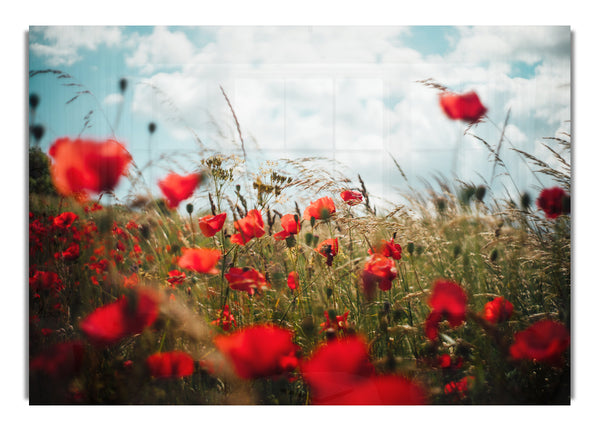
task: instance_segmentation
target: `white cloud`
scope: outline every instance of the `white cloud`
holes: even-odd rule
[[[47,57],[47,61],[50,66],[54,67],[71,65],[82,58],[82,50],[92,51],[97,49],[100,45],[115,46],[120,43],[122,36],[121,29],[117,27],[85,26],[53,26],[51,27],[31,27],[30,34],[30,49],[36,55]]]
[[[132,55],[126,58],[126,64],[131,67],[136,67],[141,69],[142,73],[146,74],[151,73],[158,67],[178,67],[191,61],[196,49],[184,33],[180,31],[169,31],[166,27],[157,26],[149,36],[141,36],[137,35],[129,40],[129,45],[134,45],[136,48]]]
[[[122,94],[117,93],[113,93],[106,96],[103,101],[103,104],[109,106],[118,104],[123,102],[123,98]]]
[[[570,50],[569,26],[529,26],[525,27],[509,26],[494,26],[490,27],[476,26],[459,28],[460,35],[453,51],[449,56],[449,60],[460,62],[480,62],[484,61],[501,62],[521,61],[531,65],[540,61],[551,61],[557,58],[563,58]]]

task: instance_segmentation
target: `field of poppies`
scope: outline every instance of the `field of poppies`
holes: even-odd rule
[[[193,172],[172,171],[157,183],[163,196],[154,197],[139,188],[124,202],[111,193],[126,176],[133,185],[142,173],[119,138],[64,137],[54,140],[46,154],[37,144],[45,128],[31,123],[29,159],[29,398],[31,404],[276,404],[280,405],[569,404],[571,395],[571,262],[570,163],[548,146],[560,169],[522,152],[537,174],[551,179],[554,186],[521,194],[519,202],[495,194],[484,184],[440,184],[440,190],[407,195],[407,202],[385,213],[373,210],[367,185],[341,182],[311,167],[310,160],[296,162],[306,177],[273,163],[268,171],[242,173],[243,159],[217,153],[202,158]],[[487,110],[476,93],[456,94],[440,86],[439,107],[452,119],[473,128],[486,118]],[[570,138],[553,138],[552,145],[570,151]],[[34,111],[40,99],[30,94],[30,109]],[[483,141],[493,155],[495,148]]]

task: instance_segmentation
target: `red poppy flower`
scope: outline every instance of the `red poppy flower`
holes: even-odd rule
[[[126,174],[127,168],[132,159],[131,155],[127,152],[123,145],[116,141],[111,139],[99,142],[91,140],[60,138],[53,143],[49,150],[49,155],[54,159],[50,170],[53,182],[58,192],[65,196],[74,196],[82,200],[87,200],[87,193],[94,193],[98,194],[107,191],[112,191],[116,186],[121,176]]]
[[[483,317],[489,322],[493,324],[500,323],[508,320],[511,316],[514,308],[512,303],[502,297],[498,297],[493,300],[489,302],[484,305]]]
[[[103,206],[95,202],[90,205],[88,205],[84,206],[84,210],[86,214],[90,212],[94,212],[99,211],[103,209]]]
[[[40,371],[48,375],[56,377],[68,377],[78,372],[81,368],[84,352],[83,344],[79,341],[73,341],[56,344],[44,352],[38,355],[30,360],[30,371]]]
[[[561,323],[549,320],[543,320],[532,324],[529,328],[515,334],[514,341],[510,348],[510,354],[512,358],[517,360],[521,359],[532,360],[548,363],[552,365],[560,365],[562,353],[567,349],[570,343],[570,338],[569,333],[565,326]]]
[[[345,392],[368,377],[374,375],[374,368],[370,361],[368,347],[365,341],[360,337],[350,337],[346,338],[335,339],[319,346],[309,359],[301,363],[301,371],[303,378],[310,387],[313,401],[318,404],[322,403],[329,398]]]
[[[438,364],[440,368],[447,369],[457,369],[461,368],[463,364],[463,359],[460,357],[456,357],[454,360],[449,354],[445,353],[447,354],[442,354],[438,359]]]
[[[347,319],[350,311],[346,311],[343,315],[339,316],[335,316],[335,321],[333,322],[330,317],[329,313],[326,310],[324,313],[326,320],[327,321],[320,324],[321,328],[321,332],[325,331],[330,328],[336,331],[345,331],[347,327]]]
[[[402,247],[394,242],[395,241],[393,238],[389,241],[382,239],[380,242],[379,246],[375,247],[375,253],[379,253],[386,257],[390,257],[396,260],[401,260]],[[374,250],[370,249],[369,248],[368,253],[372,255]]]
[[[176,208],[180,202],[191,197],[197,186],[201,183],[202,177],[201,173],[194,173],[184,176],[171,172],[162,180],[158,182],[158,184],[169,208]]]
[[[215,274],[219,272],[215,267],[221,257],[221,253],[220,250],[203,248],[192,249],[182,248],[182,256],[178,259],[178,264],[180,267],[202,273]]]
[[[62,259],[66,261],[71,261],[75,260],[79,257],[80,253],[80,247],[78,243],[73,243],[69,245],[69,246],[66,250],[62,252],[58,252],[55,254],[55,258],[60,259]]]
[[[426,402],[425,393],[418,385],[403,377],[391,375],[387,376],[377,376],[371,363],[366,342],[361,337],[350,337],[341,339],[335,339],[318,347],[311,357],[301,364],[302,377],[307,383],[311,390],[311,399],[313,404],[328,405],[379,405],[394,404],[399,405],[422,404]]]
[[[452,395],[452,394],[461,399],[466,397],[469,389],[470,389],[475,381],[475,378],[472,376],[466,376],[458,381],[453,381],[445,385],[444,390],[445,395]]]
[[[233,326],[237,326],[236,321],[234,317],[231,313],[227,304],[225,304],[224,308],[220,312],[219,318],[211,322],[214,326],[219,326],[225,331],[229,331]]]
[[[253,268],[237,268],[235,267],[230,269],[228,273],[225,276],[231,288],[235,290],[247,292],[249,295],[253,295],[256,291],[267,287],[267,282],[265,276],[255,269]]]
[[[246,217],[234,222],[234,228],[240,233],[232,235],[230,239],[232,243],[244,245],[252,239],[261,237],[265,234],[263,218],[259,210],[254,209],[249,211]]]
[[[132,273],[130,276],[122,275],[123,281],[123,287],[128,288],[134,288],[138,286],[139,282],[139,277],[137,273]]]
[[[169,271],[167,280],[170,284],[174,285],[178,285],[183,283],[183,282],[186,278],[186,274],[178,270],[172,270],[170,271]]]
[[[378,286],[380,290],[385,291],[390,290],[392,285],[391,283],[397,276],[397,270],[392,260],[379,253],[375,253],[366,262],[362,273],[362,277],[364,292],[367,300],[372,300],[375,292],[375,286]]]
[[[299,284],[299,276],[297,272],[296,271],[292,271],[288,274],[287,283],[288,287],[292,290],[298,289],[297,288]]]
[[[66,229],[70,227],[73,223],[75,221],[79,218],[77,215],[72,212],[64,212],[54,218],[53,223],[54,226],[59,228]]]
[[[423,405],[427,403],[426,394],[422,387],[409,379],[405,377],[397,375],[377,375],[369,378],[345,392],[316,404],[335,405]]]
[[[281,223],[283,230],[273,235],[275,239],[279,240],[283,240],[291,235],[298,234],[301,229],[301,224],[299,220],[297,222],[297,215],[293,214],[287,214],[281,217]]]
[[[129,299],[124,295],[116,301],[107,305],[98,308],[86,317],[80,321],[80,328],[85,335],[95,344],[99,346],[105,346],[113,344],[128,336],[140,333],[154,322],[158,315],[158,301],[156,297],[152,292],[146,291],[138,291]]]
[[[222,213],[214,216],[209,215],[203,217],[199,219],[199,226],[203,234],[207,237],[211,237],[221,230],[224,224],[226,217],[226,213]]]
[[[466,122],[476,122],[487,113],[487,108],[483,106],[479,98],[475,92],[471,92],[461,95],[449,92],[440,93],[440,105],[445,113],[450,119],[457,120],[462,120]]]
[[[315,249],[316,252],[327,258],[326,262],[328,266],[332,266],[333,259],[338,253],[338,241],[337,237],[332,239],[328,239],[321,242]]]
[[[224,356],[230,360],[238,376],[244,379],[248,379],[277,376],[294,369],[299,364],[295,354],[299,348],[293,342],[293,332],[273,325],[261,325],[251,326],[237,331],[229,335],[219,335],[213,340],[216,346]]]
[[[361,203],[363,199],[363,195],[359,192],[347,190],[341,192],[340,196],[349,206],[353,206],[357,205]]]
[[[564,190],[559,187],[552,187],[554,188],[543,189],[536,202],[538,207],[543,210],[547,218],[554,219],[560,215],[569,212],[567,209],[568,196]]]
[[[42,289],[46,289],[58,291],[62,290],[64,286],[61,279],[55,272],[49,271],[40,271],[36,270],[33,275],[29,277],[29,284],[31,289],[35,291]]]
[[[311,203],[305,210],[303,216],[304,220],[311,220],[311,218],[320,219],[327,219],[336,212],[335,205],[333,201],[330,197],[323,197]]]
[[[463,323],[466,317],[467,296],[463,289],[455,282],[441,279],[434,282],[433,291],[428,302],[432,310],[425,322],[425,329],[426,335],[430,340],[435,340],[438,335],[438,326],[441,321],[445,319],[448,321],[451,327],[456,327]]]
[[[193,374],[194,370],[194,359],[187,353],[179,351],[171,351],[169,352],[156,353],[146,358],[146,364],[152,377],[159,378],[172,378],[189,376]]]

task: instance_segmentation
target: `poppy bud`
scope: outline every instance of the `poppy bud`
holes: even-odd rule
[[[461,248],[458,244],[454,246],[453,252],[454,258],[457,258],[460,254],[461,252]]]
[[[479,185],[481,186],[478,186],[475,192],[475,196],[478,201],[481,202],[482,202],[484,197],[485,197],[486,191],[486,187],[483,185]]]
[[[239,193],[241,189],[241,186],[238,184],[237,183],[235,187],[237,192]]]
[[[148,225],[146,224],[142,224],[139,229],[141,234],[143,238],[147,239],[149,237],[150,229]]]
[[[335,322],[336,320],[336,315],[337,317],[335,310],[331,309],[330,308],[327,312],[329,319],[331,322]]]
[[[387,301],[385,301],[383,305],[383,312],[386,313],[386,314],[390,312],[390,307],[391,309],[390,303]]]
[[[570,214],[571,207],[570,196],[571,195],[566,195],[562,197],[562,210],[563,214]]]
[[[395,371],[396,367],[396,360],[394,356],[391,352],[392,351],[388,351],[388,352],[385,359],[384,366],[386,373],[392,373]]]
[[[475,194],[476,190],[474,186],[465,186],[460,192],[460,194],[459,198],[462,204],[466,206],[467,205],[468,205]]]
[[[379,329],[383,332],[387,332],[388,327],[389,323],[388,318],[384,315],[382,315],[379,320]]]
[[[295,235],[291,235],[285,238],[287,248],[293,248],[296,244],[296,240],[294,236]]]
[[[415,246],[413,242],[409,242],[407,245],[407,249],[408,253],[412,255],[415,249]]]
[[[531,199],[530,195],[526,192],[524,192],[521,196],[521,206],[523,210],[524,210],[528,209],[531,203]]]
[[[313,236],[310,232],[305,234],[305,243],[309,246],[311,246],[313,242]]]
[[[155,132],[156,128],[156,124],[154,122],[150,122],[148,126],[149,133],[152,134]]]
[[[127,83],[127,79],[123,78],[121,78],[119,82],[119,86],[121,93],[124,93],[127,87],[128,81]]]
[[[327,288],[326,290],[326,294],[328,299],[332,296],[333,292],[333,289],[331,288]],[[335,317],[334,315],[334,319],[335,321]]]
[[[315,329],[313,317],[310,315],[304,318],[301,323],[301,327],[304,333],[308,335],[309,335],[313,334]]]
[[[186,210],[190,216],[193,212],[193,208],[194,210],[193,204],[189,203],[186,206]]]
[[[43,126],[41,125],[35,125],[30,128],[31,135],[32,134],[33,135],[36,141],[40,141],[44,134],[45,130]]]
[[[29,102],[30,106],[34,111],[36,108],[39,104],[40,99],[38,95],[34,93],[31,93],[29,97]]]
[[[438,198],[437,200],[436,198],[435,204],[437,208],[439,213],[443,213],[445,211],[446,207],[446,200],[443,198]]]
[[[491,262],[495,262],[497,260],[498,256],[498,251],[497,249],[493,249],[490,255],[490,260]]]
[[[312,217],[311,215],[310,221],[311,227],[314,227],[316,221],[315,217]]]

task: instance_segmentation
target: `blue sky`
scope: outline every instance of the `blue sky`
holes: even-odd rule
[[[419,190],[436,175],[478,183],[491,180],[491,165],[488,152],[477,139],[464,134],[466,125],[446,119],[437,104],[437,92],[415,81],[431,78],[459,93],[476,89],[491,118],[470,131],[495,146],[509,108],[511,113],[502,155],[520,190],[536,194],[538,188],[551,183],[539,175],[536,179],[510,147],[520,148],[551,163],[550,153],[542,146],[543,137],[561,137],[570,132],[571,35],[569,26],[484,27],[426,26],[360,26],[100,27],[29,27],[29,70],[59,69],[73,77],[57,79],[54,74],[40,74],[29,79],[29,90],[42,98],[34,120],[47,128],[41,145],[44,150],[59,136],[116,137],[124,142],[140,168],[153,161],[143,172],[150,194],[160,195],[155,183],[171,169],[179,172],[193,170],[201,157],[214,152],[242,155],[233,119],[219,88],[223,86],[237,113],[247,150],[250,171],[257,173],[266,160],[320,156],[336,161],[322,163],[322,169],[339,169],[357,186],[359,173],[381,207],[397,201],[408,188],[389,155],[398,161],[413,187]],[[505,186],[514,197],[518,191],[502,176],[492,183],[500,198]],[[116,192],[122,200],[132,191],[126,180]],[[120,95],[119,79],[127,78],[129,88]],[[157,130],[151,138],[148,133],[148,122],[156,122]],[[90,127],[82,131],[85,116],[92,110]],[[204,153],[200,154],[194,133],[202,140]],[[82,90],[87,92],[67,103]]]

